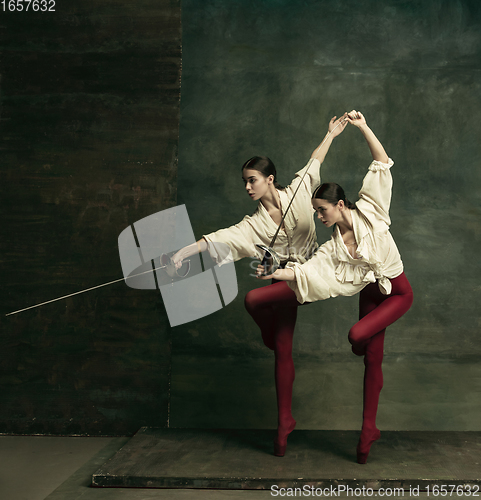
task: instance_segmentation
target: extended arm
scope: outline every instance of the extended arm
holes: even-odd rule
[[[188,257],[203,252],[207,250],[207,242],[202,238],[195,243],[194,243],[185,247],[180,250],[172,257],[172,261],[174,262],[176,269],[180,268],[182,265],[182,261]]]
[[[347,117],[347,112],[343,116],[336,120],[336,115],[331,119],[329,123],[328,132],[325,137],[321,143],[314,151],[311,156],[311,158],[316,159],[322,164],[334,138],[342,132],[346,126],[348,122]]]
[[[359,128],[359,129],[365,138],[368,145],[372,154],[373,160],[382,162],[383,163],[388,163],[389,159],[382,145],[373,132],[368,126],[364,117],[360,112],[354,110],[347,114],[347,120],[353,125]]]

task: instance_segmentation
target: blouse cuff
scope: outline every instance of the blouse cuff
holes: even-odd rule
[[[384,171],[389,169],[393,166],[394,162],[391,158],[388,158],[388,163],[385,163],[377,160],[373,160],[369,167],[369,170],[375,172],[380,171]]]

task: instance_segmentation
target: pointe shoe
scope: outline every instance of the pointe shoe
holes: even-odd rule
[[[279,441],[278,443],[277,438],[275,438],[274,441],[274,456],[281,457],[282,457],[285,455],[287,444],[287,440],[285,444],[279,444]]]
[[[357,458],[357,462],[360,464],[366,464],[367,460],[370,450],[372,444],[380,438],[381,432],[377,428],[372,437],[367,444],[361,447],[361,441],[362,435],[356,448]]]
[[[282,457],[285,455],[287,444],[287,438],[289,435],[294,429],[296,425],[296,422],[293,418],[289,426],[285,435],[284,439],[280,440],[279,440],[277,436],[274,440],[274,456]]]

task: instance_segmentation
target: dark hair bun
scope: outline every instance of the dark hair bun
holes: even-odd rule
[[[242,167],[242,171],[245,169],[251,169],[259,171],[266,178],[271,175],[275,176],[274,177],[274,186],[278,189],[283,189],[283,187],[277,182],[276,177],[277,174],[275,166],[269,158],[265,156],[254,156],[244,163]]]
[[[355,209],[357,208],[355,204],[346,199],[345,193],[342,187],[335,183],[323,183],[314,193],[312,199],[323,199],[334,205],[336,205],[341,199],[348,209]]]

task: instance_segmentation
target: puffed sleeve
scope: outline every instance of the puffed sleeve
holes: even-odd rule
[[[230,227],[213,232],[202,236],[208,244],[208,251],[217,264],[222,265],[226,260],[235,261],[239,260],[245,257],[252,257],[257,256],[257,251],[254,243],[253,230],[250,220],[251,216],[247,216],[240,222]],[[231,257],[227,256],[227,251],[226,244],[231,252]],[[220,243],[223,245],[216,245]]]
[[[291,183],[288,187],[293,190],[297,189],[298,186],[301,181],[303,175],[306,174],[303,180],[304,186],[311,196],[320,184],[321,181],[320,176],[320,165],[319,159],[311,158],[304,168],[295,173],[295,177]]]
[[[392,192],[392,178],[390,169],[394,163],[390,157],[387,164],[376,160],[371,163],[369,167],[368,172],[364,178],[362,187],[359,193],[359,199],[356,204],[361,211],[367,215],[370,213],[390,226],[389,210]]]
[[[328,299],[331,295],[331,287],[330,282],[333,278],[334,274],[334,270],[333,255],[335,254],[333,240],[329,241],[320,246],[312,258],[303,264],[291,262],[287,263],[286,267],[292,269],[295,274],[295,281],[287,281],[288,286],[295,292],[297,300],[301,303]]]

